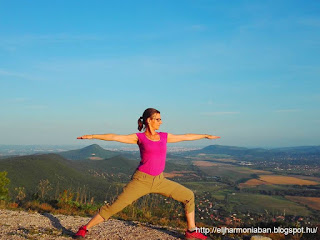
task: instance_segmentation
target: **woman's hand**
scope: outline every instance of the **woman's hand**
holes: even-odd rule
[[[220,136],[208,135],[205,137],[208,139],[216,139],[220,138]]]
[[[77,139],[93,139],[93,135],[84,135],[80,137],[77,137]]]

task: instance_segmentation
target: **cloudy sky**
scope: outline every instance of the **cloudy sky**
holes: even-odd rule
[[[0,144],[78,144],[77,136],[94,133],[116,133],[123,134],[137,132],[137,120],[147,106],[160,109],[163,122],[161,130],[175,134],[190,133],[206,133],[222,136],[219,141],[200,141],[203,145],[216,144],[255,147],[272,147],[310,145],[320,145],[320,1],[208,1],[204,0],[150,1],[101,1],[63,0],[49,1],[38,0],[24,1],[0,1],[0,134]]]

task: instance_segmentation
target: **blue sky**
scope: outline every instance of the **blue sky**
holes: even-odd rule
[[[136,122],[146,107],[154,107],[160,110],[163,121],[161,130],[177,134],[188,133],[207,133],[222,136],[219,141],[199,141],[202,145],[217,144],[256,147],[266,147],[310,145],[319,145],[320,135],[320,14],[320,1],[117,1],[0,1],[0,102],[1,114],[0,129],[1,135],[0,144],[78,144],[77,136],[94,133],[116,133],[123,134],[136,132]]]

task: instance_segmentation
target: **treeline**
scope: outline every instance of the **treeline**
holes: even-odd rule
[[[275,196],[287,196],[285,195],[294,196],[313,197],[320,197],[320,187],[319,185],[313,186],[306,186],[294,185],[294,187],[291,186],[290,188],[286,189],[265,189],[247,188],[241,189],[241,192],[245,192],[249,193],[266,195]]]
[[[38,185],[33,194],[27,195],[25,187],[18,187],[10,192],[8,186],[11,182],[7,177],[7,172],[0,172],[0,206],[5,208],[14,209],[18,208],[40,212],[48,212],[58,214],[88,216],[92,216],[98,211],[100,207],[106,204],[111,204],[122,191],[122,186],[120,186],[114,191],[107,192],[105,201],[101,202],[96,202],[94,196],[90,195],[90,191],[86,186],[76,189],[62,189],[58,191],[55,185],[51,184],[48,179],[40,180]],[[119,218],[125,220],[136,220],[142,222],[148,222],[154,224],[166,225],[176,227],[185,227],[186,223],[183,206],[182,204],[172,199],[156,194],[150,194],[141,198],[114,216],[115,218]]]

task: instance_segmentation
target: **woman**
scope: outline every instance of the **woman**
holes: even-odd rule
[[[164,178],[163,173],[165,166],[167,143],[196,140],[204,138],[211,139],[217,139],[221,137],[204,134],[193,134],[175,135],[163,132],[156,132],[162,123],[160,112],[154,108],[149,108],[144,111],[143,116],[138,119],[138,131],[145,130],[143,133],[139,133],[127,135],[107,134],[95,135],[85,135],[77,138],[80,139],[97,139],[109,141],[115,141],[130,144],[138,144],[140,151],[141,161],[136,171],[133,175],[131,181],[124,187],[123,191],[112,205],[103,206],[95,216],[85,225],[79,228],[75,238],[84,238],[90,228],[108,219],[114,214],[120,211],[128,205],[143,196],[150,193],[157,193],[174,199],[183,203],[185,208],[188,229],[185,234],[186,239],[206,239],[207,237],[196,231],[195,218],[195,212],[194,195],[191,190],[173,181]]]

